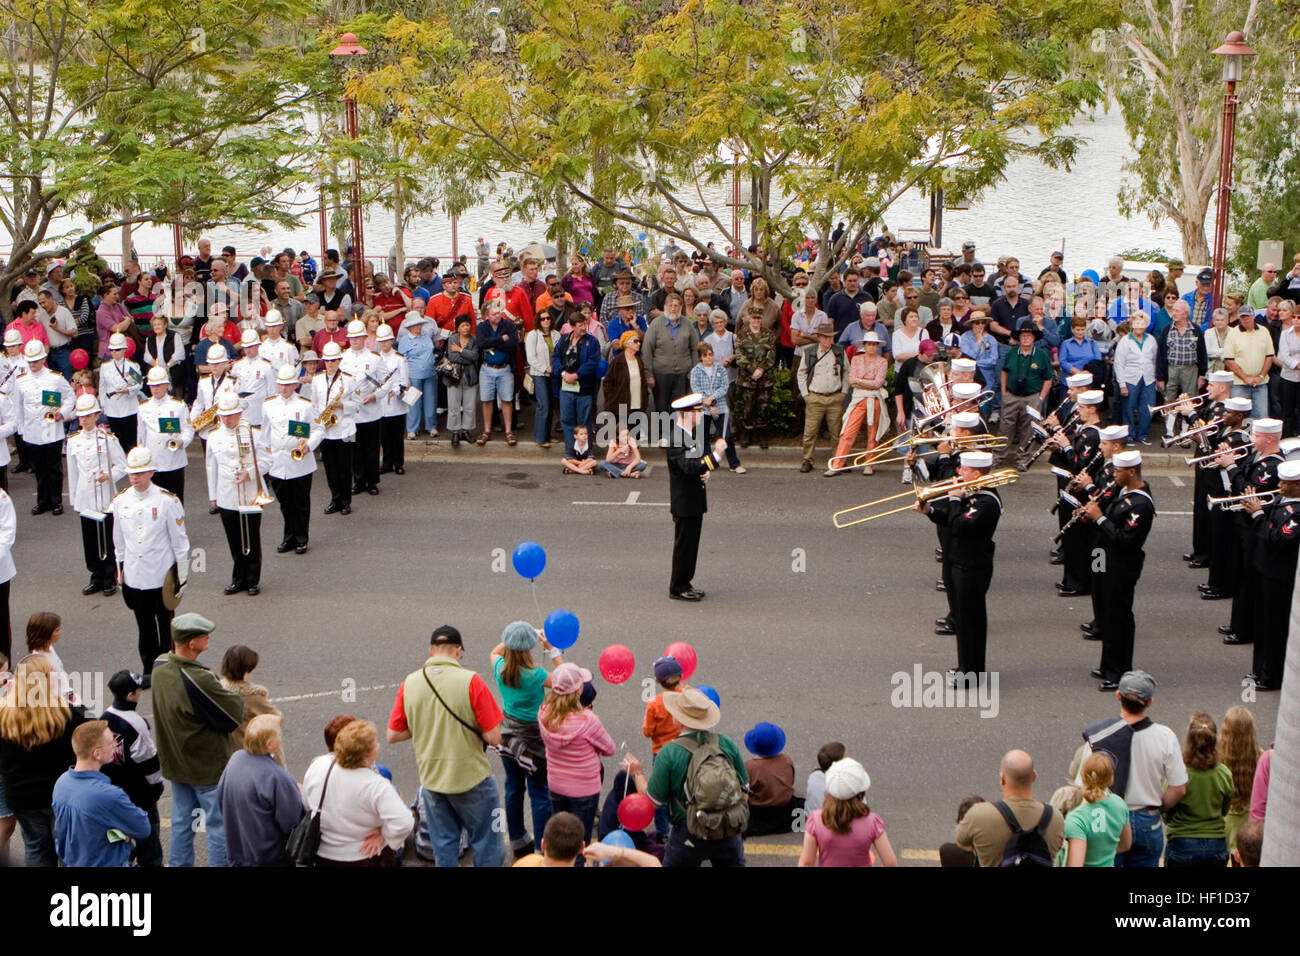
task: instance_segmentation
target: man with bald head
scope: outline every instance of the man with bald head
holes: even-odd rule
[[[1053,858],[1064,842],[1064,818],[1057,810],[1033,798],[1033,787],[1037,777],[1032,758],[1027,752],[1017,749],[1006,753],[1002,759],[1000,773],[1001,800],[975,804],[956,826],[956,844],[975,853],[981,867],[1001,867],[1012,830],[1007,818],[1014,818],[1019,828],[1027,831],[1039,828]]]

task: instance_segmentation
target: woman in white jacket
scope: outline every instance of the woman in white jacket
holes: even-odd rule
[[[320,840],[316,865],[327,866],[396,866],[398,851],[414,827],[413,814],[392,783],[375,770],[374,765],[379,753],[377,730],[371,721],[353,721],[341,729],[336,738],[333,753],[314,758],[304,778],[302,788],[303,803],[309,812],[320,811]]]
[[[553,318],[549,309],[545,309],[537,316],[536,327],[525,337],[525,354],[537,404],[533,425],[534,440],[540,448],[549,448],[554,403],[551,388],[551,355],[561,336],[553,327]]]
[[[1151,408],[1155,400],[1156,378],[1156,366],[1158,347],[1155,337],[1146,333],[1150,319],[1144,312],[1136,312],[1130,318],[1131,331],[1116,343],[1114,358],[1114,373],[1123,398],[1122,421],[1130,430],[1130,435],[1142,444],[1150,444],[1149,433],[1151,418]]]

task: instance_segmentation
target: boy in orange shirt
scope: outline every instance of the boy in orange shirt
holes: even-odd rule
[[[664,693],[677,693],[690,688],[682,682],[682,667],[675,657],[665,656],[655,661],[653,667],[654,679],[664,689],[647,703],[641,733],[651,741],[652,757],[658,754],[660,749],[679,735],[681,727],[663,706]],[[658,806],[655,812],[655,833],[660,842],[666,842],[670,830],[666,807]]]

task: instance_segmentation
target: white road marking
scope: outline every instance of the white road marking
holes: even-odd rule
[[[632,505],[636,504],[640,496],[640,491],[631,491],[626,499],[625,504]]]
[[[636,500],[641,492],[630,492],[628,499],[620,501],[572,501],[571,505],[592,506],[624,506],[647,507],[669,507],[669,503],[663,502],[643,502]]]
[[[1169,475],[1169,479],[1175,486],[1180,488],[1185,486],[1185,482],[1179,476],[1175,475]]]

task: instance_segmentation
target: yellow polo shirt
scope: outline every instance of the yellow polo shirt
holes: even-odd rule
[[[1263,367],[1265,358],[1275,354],[1272,338],[1269,331],[1257,324],[1254,330],[1246,332],[1240,328],[1230,328],[1224,345],[1223,359],[1234,359],[1242,371],[1249,375],[1258,375]],[[1234,384],[1241,385],[1246,383],[1238,376],[1234,376]]]

